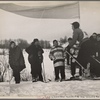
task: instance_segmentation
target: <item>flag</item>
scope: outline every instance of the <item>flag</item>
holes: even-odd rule
[[[0,3],[0,9],[10,12],[14,13],[15,14],[27,17],[34,18],[43,18],[58,19],[67,19],[78,18],[80,17],[79,12],[79,6],[78,2],[73,2],[75,3],[70,3],[66,4],[66,3],[62,5],[58,5],[54,6],[53,5],[49,6],[37,6],[37,7],[33,5],[34,6],[27,6],[29,5],[25,6],[20,4],[21,5],[17,5],[16,3]]]

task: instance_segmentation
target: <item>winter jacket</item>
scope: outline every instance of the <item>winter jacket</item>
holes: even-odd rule
[[[25,63],[23,55],[21,50],[19,46],[14,47],[16,48],[10,48],[9,51],[9,63],[12,69],[16,69],[16,68],[21,71],[22,70],[25,68]]]
[[[78,42],[82,42],[84,35],[84,34],[80,28],[78,28],[74,30],[73,33],[73,37],[72,41],[69,45],[71,48],[75,43],[76,45],[77,40]]]
[[[79,50],[78,51],[77,45],[75,49],[75,47],[72,47],[70,50],[70,54],[74,57],[72,58],[71,56],[71,62],[74,63],[77,61],[75,59],[77,58]]]
[[[96,45],[96,51],[95,56],[100,62],[100,42],[97,42]]]
[[[40,47],[42,46],[37,45],[39,46],[36,46],[32,43],[27,49],[26,47],[26,51],[29,55],[28,58],[30,64],[42,63],[43,61],[43,55],[42,55],[44,52],[42,48]]]
[[[49,57],[52,61],[53,60],[54,65],[54,67],[63,66],[64,66],[64,51],[63,47],[59,46],[51,48],[49,55]]]
[[[96,51],[96,42],[90,38],[89,40],[88,40],[83,43],[82,43],[81,47],[79,51],[78,57],[78,61],[79,60],[83,59],[81,60],[86,59],[90,60],[91,56],[94,55],[95,55]]]

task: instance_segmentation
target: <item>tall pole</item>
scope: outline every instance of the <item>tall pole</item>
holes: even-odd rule
[[[81,22],[81,18],[80,15],[81,17],[80,10],[80,1],[78,1],[78,10],[79,16],[79,20],[80,26],[82,24]],[[87,32],[84,31],[84,35],[88,37],[89,35],[88,36]]]
[[[80,22],[80,1],[78,1],[78,7],[79,19],[79,24]]]

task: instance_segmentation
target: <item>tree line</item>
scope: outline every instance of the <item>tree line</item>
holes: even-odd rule
[[[22,50],[23,49],[24,49],[30,45],[27,41],[28,40],[20,39],[15,39],[12,41],[16,41],[14,42],[18,43],[18,44]],[[0,40],[0,48],[5,49],[3,48],[8,49],[9,47],[9,45],[12,40],[11,39],[7,39],[9,40],[6,39],[4,40]],[[44,40],[40,40],[40,44],[43,49],[47,49],[51,48],[51,46],[50,41]],[[67,37],[66,36],[64,37],[59,39],[60,43],[63,44],[67,42]]]
[[[29,45],[27,41],[22,39],[15,39],[12,41],[16,41],[14,42],[18,43],[19,46],[23,49],[27,47]],[[10,39],[9,40],[5,39],[6,40],[0,40],[0,48],[4,49],[8,49],[9,47],[9,45],[12,40]]]
[[[28,40],[20,39],[16,39],[12,41],[16,41],[14,42],[18,43],[19,47],[22,49],[24,49],[30,45],[27,41]],[[4,49],[8,49],[9,47],[9,45],[12,40],[10,38],[9,40],[5,39],[6,40],[0,40],[0,48]],[[41,47],[47,49],[51,47],[50,42],[45,40],[40,40],[40,43]]]

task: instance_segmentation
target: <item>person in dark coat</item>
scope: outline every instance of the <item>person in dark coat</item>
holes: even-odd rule
[[[100,34],[97,34],[96,39],[97,41],[96,42],[95,53],[92,55],[90,65],[90,70],[91,76],[92,78],[99,77],[100,77]],[[95,39],[95,34],[93,36]],[[99,61],[94,60],[97,59]]]
[[[9,55],[9,61],[10,67],[11,67],[13,71],[13,75],[15,78],[15,80],[16,84],[20,83],[20,72],[26,67],[25,64],[24,58],[21,50],[19,46],[16,45],[14,41],[12,41],[10,42]]]
[[[79,53],[77,58],[78,62],[82,65],[84,69],[87,69],[87,65],[88,63],[92,63],[91,60],[91,56],[94,55],[95,55],[96,49],[96,38],[95,38],[92,36],[90,36],[90,38],[88,40],[81,44],[81,49],[80,47]],[[90,67],[90,72],[91,74],[91,70],[92,70]],[[81,72],[81,74],[82,74],[82,73]]]
[[[35,82],[39,80],[39,81],[43,81],[42,72],[42,66],[41,65],[43,61],[43,55],[42,55],[44,52],[40,45],[39,44],[39,40],[38,39],[34,39],[34,40],[28,48],[26,48],[26,52],[29,54],[28,59],[28,60],[31,65],[31,71],[32,77],[32,81]]]

